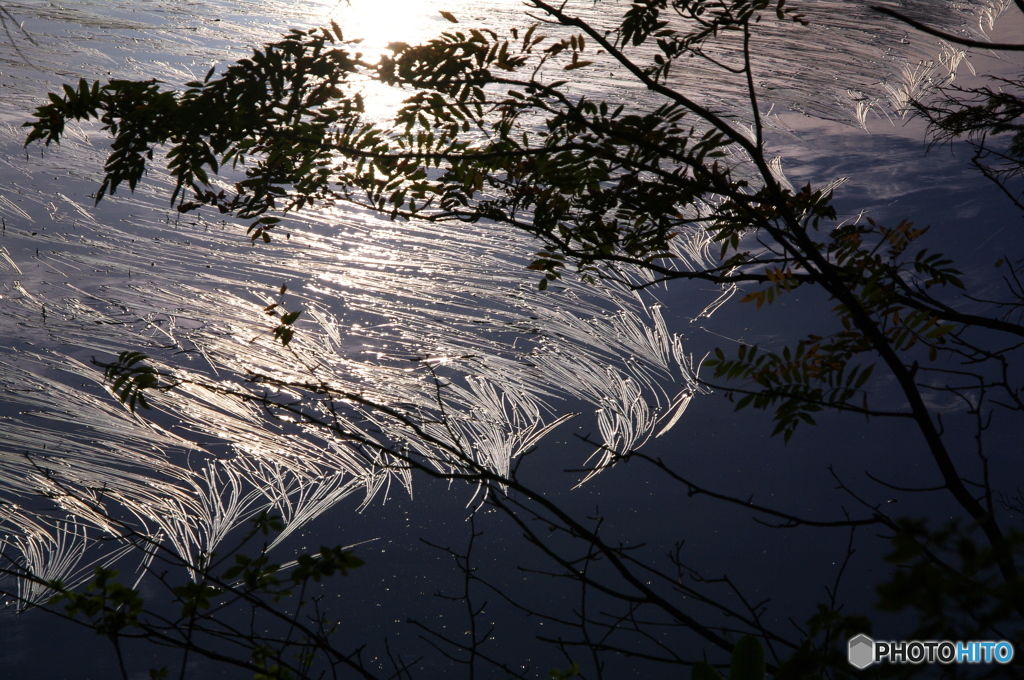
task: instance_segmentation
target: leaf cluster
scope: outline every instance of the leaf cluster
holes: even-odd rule
[[[1024,76],[1012,77],[990,77],[994,84],[971,88],[950,87],[943,90],[937,100],[912,102],[916,114],[928,121],[931,144],[952,144],[955,140],[966,139],[974,148],[973,165],[987,178],[994,182],[1019,208],[1024,209],[1021,188],[1012,184],[1024,177]]]
[[[786,442],[792,437],[799,423],[816,424],[812,414],[827,409],[844,409],[858,396],[867,409],[867,394],[862,389],[873,373],[874,365],[849,367],[849,359],[859,352],[856,338],[840,336],[829,342],[817,337],[799,342],[793,350],[787,347],[777,354],[741,344],[735,359],[729,359],[721,349],[716,349],[713,357],[704,363],[714,370],[715,377],[750,385],[757,389],[743,388],[735,407],[737,411],[748,406],[763,410],[773,409],[776,425],[773,435],[782,434]]]
[[[750,407],[773,411],[777,426],[772,434],[782,434],[788,442],[799,423],[816,424],[812,414],[826,409],[854,411],[871,415],[866,388],[876,365],[861,358],[875,355],[878,340],[869,336],[852,311],[867,314],[888,347],[903,353],[920,344],[927,348],[927,359],[934,362],[949,336],[963,325],[944,321],[943,310],[931,305],[925,291],[935,286],[963,289],[960,273],[949,258],[926,249],[914,250],[912,245],[927,232],[904,220],[891,229],[868,218],[865,224],[839,226],[832,231],[827,240],[813,245],[823,257],[829,275],[839,281],[855,303],[839,303],[833,310],[842,328],[828,336],[812,335],[776,353],[762,348],[741,346],[735,358],[730,358],[719,348],[705,365],[713,370],[714,377],[742,383],[740,388],[728,392],[741,394],[735,409]],[[769,267],[764,275],[766,285],[743,296],[742,301],[754,303],[759,310],[814,278],[795,264]],[[729,236],[731,244],[739,243],[735,230]]]
[[[159,374],[153,366],[143,363],[149,358],[145,354],[135,351],[127,351],[119,353],[117,361],[107,364],[99,364],[105,369],[104,380],[110,383],[110,389],[121,402],[127,405],[130,411],[134,412],[139,405],[144,409],[150,408],[144,393],[145,389],[155,389],[160,387]]]
[[[126,628],[136,626],[144,609],[144,600],[136,590],[126,587],[117,580],[119,575],[117,570],[97,566],[94,571],[94,578],[80,591],[74,592],[66,590],[61,582],[54,582],[50,585],[60,594],[50,598],[49,605],[63,603],[65,612],[69,617],[82,616],[91,620],[90,627],[99,635],[115,637]]]
[[[917,627],[913,632],[914,639],[953,639],[957,636],[978,637],[1000,629],[1014,619],[1013,602],[1021,598],[1024,585],[1020,580],[1009,582],[999,577],[998,564],[1006,555],[1024,555],[1024,535],[1014,531],[1004,544],[996,547],[979,543],[973,532],[954,519],[936,529],[928,527],[927,520],[901,519],[891,539],[891,550],[885,559],[896,568],[889,579],[878,586],[878,607],[884,611],[917,611]],[[1007,629],[1002,630],[1004,637],[1019,646],[1024,640],[1024,634]]]
[[[763,647],[759,639],[752,635],[744,635],[735,644],[732,651],[730,663],[730,680],[763,680],[766,676],[766,663]],[[721,680],[721,675],[708,662],[699,662],[693,665],[691,673],[691,680]]]
[[[336,24],[329,29],[290,32],[283,40],[268,45],[215,76],[216,68],[210,69],[204,80],[189,83],[181,93],[163,88],[157,80],[139,81],[80,82],[77,90],[65,85],[63,96],[51,94],[49,103],[36,109],[35,120],[25,124],[29,129],[26,144],[39,140],[48,145],[61,139],[68,121],[98,119],[114,139],[103,181],[96,195],[97,202],[126,182],[133,191],[159,147],[166,147],[167,167],[176,184],[171,199],[184,211],[206,203],[244,218],[257,218],[249,228],[252,238],[262,238],[279,218],[260,216],[279,205],[286,194],[280,187],[287,184],[310,190],[309,196],[299,196],[279,207],[299,208],[315,194],[313,178],[330,174],[333,155],[313,140],[321,141],[334,126],[356,137],[364,132],[359,116],[363,109],[360,95],[344,96],[341,88],[362,63],[344,42]],[[237,195],[229,199],[223,191],[215,191],[210,177],[226,165],[245,167],[246,177],[236,185]],[[192,189],[196,202],[186,203],[182,191]]]

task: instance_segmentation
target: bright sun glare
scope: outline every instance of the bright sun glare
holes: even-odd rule
[[[434,18],[439,16],[434,3],[430,0],[322,0],[327,17],[340,25],[347,39],[363,39],[360,48],[366,58],[371,61],[384,52],[388,43],[399,41],[414,43],[422,40],[435,32],[438,25]]]
[[[450,26],[438,12],[439,0],[321,0],[325,21],[332,21],[338,24],[347,40],[362,40],[354,49],[362,54],[365,61],[374,62],[385,52],[388,44],[394,42],[404,42],[415,44],[429,39]],[[393,115],[406,95],[399,91],[371,85],[364,90],[366,112],[369,118],[377,121],[389,118]]]

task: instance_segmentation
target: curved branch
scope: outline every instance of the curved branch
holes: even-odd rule
[[[888,7],[873,5],[870,9],[894,18],[922,32],[963,46],[1004,51],[1024,51],[1024,44],[1017,44],[988,42],[964,38],[935,29],[928,26]],[[1024,0],[1015,0],[1023,13],[1024,11]]]

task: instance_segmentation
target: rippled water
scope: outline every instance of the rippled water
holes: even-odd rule
[[[308,26],[335,18],[353,35],[368,34],[367,50],[393,39],[412,40],[448,28],[434,10],[442,3],[410,3],[397,13],[378,3],[80,2],[69,8],[37,1],[6,4],[30,35],[0,45],[0,216],[4,221],[0,245],[0,513],[5,551],[46,577],[77,581],[98,560],[132,556],[131,547],[92,544],[109,529],[104,512],[123,517],[186,554],[214,549],[232,529],[266,508],[283,514],[290,534],[345,497],[375,498],[412,483],[347,441],[272,419],[251,403],[201,388],[153,395],[154,412],[130,413],[108,394],[92,358],[109,359],[122,350],[143,350],[162,365],[241,389],[240,376],[256,373],[300,381],[313,379],[436,419],[445,412],[455,432],[437,426],[432,435],[471,443],[473,456],[500,471],[570,417],[588,422],[613,451],[638,446],[674,423],[700,389],[694,382],[695,363],[674,323],[704,316],[731,291],[711,290],[672,295],[569,282],[543,294],[524,270],[534,248],[528,238],[502,227],[394,224],[353,211],[315,212],[293,217],[279,230],[290,235],[269,246],[250,246],[240,225],[208,215],[182,217],[168,208],[169,182],[156,168],[135,194],[92,203],[105,141],[95,128],[76,128],[60,148],[22,150],[20,124],[48,90],[79,78],[132,77],[183,83],[292,25]],[[811,29],[768,25],[758,40],[759,72],[784,175],[792,164],[806,172],[807,160],[782,154],[799,136],[799,115],[843,125],[844,135],[857,135],[880,120],[899,121],[909,99],[969,68],[965,54],[871,15],[863,3],[818,0],[803,3]],[[951,30],[982,35],[1011,2],[910,2],[908,12]],[[675,76],[683,88],[719,108],[740,115],[742,86],[700,61]],[[428,451],[430,446],[378,412],[353,410],[348,425],[372,437]],[[442,5],[464,20],[503,24],[522,21],[515,3],[449,2]],[[644,101],[598,66],[582,73],[580,87],[592,95]],[[274,319],[263,312],[272,303],[305,310],[288,351],[273,341]],[[680,262],[712,262],[702,234],[679,243]],[[837,178],[838,168],[815,167],[817,185]],[[587,3],[580,9],[601,23],[606,3]],[[715,58],[736,59],[728,43]],[[36,601],[46,593],[25,590],[22,597]],[[436,376],[446,384],[438,402]]]

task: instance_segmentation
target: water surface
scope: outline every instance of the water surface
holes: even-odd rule
[[[808,320],[799,310],[765,326],[739,312],[702,313],[730,291],[698,286],[634,291],[567,281],[542,294],[524,268],[536,247],[523,235],[491,225],[444,226],[393,223],[352,211],[315,211],[291,217],[271,246],[251,246],[241,225],[207,213],[180,215],[168,206],[171,185],[156,167],[137,191],[93,203],[106,141],[94,126],[76,127],[59,149],[22,148],[20,124],[47,92],[78,78],[134,77],[181,84],[293,26],[312,26],[334,18],[371,53],[393,39],[411,41],[451,27],[435,10],[452,10],[465,23],[524,24],[516,3],[378,3],[80,2],[69,8],[37,1],[6,5],[32,37],[0,46],[0,218],[0,387],[1,391],[0,492],[5,551],[50,577],[79,581],[97,561],[119,560],[132,570],[141,558],[131,547],[95,543],[112,527],[84,501],[96,502],[185,554],[213,550],[237,527],[265,508],[284,514],[287,539],[304,535],[313,520],[341,502],[346,511],[401,497],[403,512],[417,513],[413,480],[320,431],[274,421],[253,405],[199,388],[152,397],[154,412],[131,414],[107,393],[92,357],[108,360],[123,350],[144,351],[168,367],[240,387],[239,377],[255,372],[304,381],[314,376],[388,404],[402,403],[434,417],[443,409],[479,460],[501,471],[538,443],[554,469],[581,466],[591,451],[570,443],[570,432],[591,432],[615,450],[652,443],[736,481],[734,449],[718,451],[722,431],[694,379],[695,365],[707,348],[724,343],[780,340]],[[900,207],[928,202],[941,220],[940,197],[967,219],[996,219],[969,199],[982,186],[964,175],[962,157],[920,156],[921,128],[903,127],[906,101],[930,86],[968,77],[972,57],[873,16],[861,5],[821,0],[806,3],[810,29],[766,25],[758,53],[764,106],[781,172],[796,185],[850,178],[836,198],[846,212],[898,217]],[[946,28],[977,35],[991,28],[1008,2],[913,2],[907,10]],[[705,62],[673,76],[690,93],[735,116],[743,116],[741,86]],[[603,71],[600,65],[579,75],[581,92],[643,105],[647,94]],[[363,411],[350,424],[384,441],[429,448],[393,421]],[[274,303],[305,311],[289,351],[272,340],[276,320],[263,310]],[[713,261],[705,240],[696,235],[678,253],[698,264]],[[330,540],[354,543],[379,536],[379,528],[333,529]],[[688,411],[662,439],[652,440],[697,394],[701,417]],[[797,454],[782,464],[805,480],[819,475]],[[607,3],[582,3],[581,11],[601,23]],[[452,505],[462,514],[472,494],[451,491]],[[703,527],[710,554],[721,550],[713,527]],[[382,94],[375,105],[382,116],[394,102]],[[992,254],[973,238],[979,264]],[[638,516],[666,511],[657,500]],[[728,43],[719,57],[736,58]],[[618,489],[598,486],[612,500]],[[439,404],[436,380],[446,385]],[[36,601],[47,593],[22,591]]]

